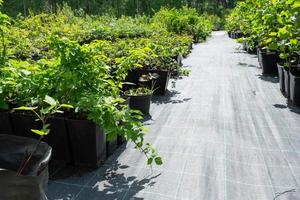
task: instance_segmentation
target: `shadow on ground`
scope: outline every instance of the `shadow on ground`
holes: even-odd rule
[[[287,109],[288,107],[288,106],[281,104],[275,104],[273,105],[275,108],[282,109]]]
[[[256,75],[258,78],[264,81],[272,83],[279,83],[279,79],[280,78],[276,77],[269,75],[271,76],[265,75]]]
[[[140,179],[136,176],[127,176],[123,173],[118,171],[120,169],[124,170],[131,167],[124,165],[116,161],[110,164],[110,166],[105,169],[104,173],[100,173],[97,175],[101,181],[95,183],[92,187],[92,191],[89,191],[89,195],[100,197],[105,197],[106,200],[118,199],[118,198],[126,195],[126,199],[143,199],[141,198],[136,198],[135,195],[147,187],[152,187],[155,183],[155,179],[160,176],[160,174],[154,175],[151,174],[144,178]]]
[[[166,94],[163,96],[154,96],[152,99],[152,103],[157,104],[155,105],[166,104],[177,104],[186,102],[190,100],[191,100],[191,98],[175,99],[173,98],[180,94],[178,91],[171,91],[167,90]]]
[[[295,106],[296,105],[292,105],[294,104],[288,100],[287,102],[287,106],[290,111],[297,114],[300,114],[300,108]]]
[[[134,172],[135,169],[130,169],[130,166],[123,164],[119,161],[120,156],[126,148],[126,144],[124,144],[115,151],[113,155],[109,157],[103,165],[97,169],[92,170],[92,169],[80,167],[68,166],[67,165],[61,166],[54,164],[51,165],[50,176],[50,180],[62,184],[66,187],[71,186],[81,187],[82,189],[76,199],[87,199],[92,200],[103,199],[105,196],[105,200],[124,199],[143,199],[135,197],[136,194],[148,187],[154,186],[155,182],[155,179],[161,175],[160,173],[156,174],[150,173],[144,177],[139,177],[139,171]],[[56,199],[56,196],[62,194],[51,194],[52,199]],[[68,193],[65,190],[64,192],[66,196],[63,199],[67,198]],[[62,185],[58,185],[58,187]]]
[[[300,114],[300,108],[295,106],[288,100],[287,101],[287,105],[281,104],[276,104],[272,105],[276,108],[281,109],[288,109],[292,112],[298,114]]]
[[[248,67],[252,67],[257,68],[257,66],[255,65],[245,63],[239,62],[238,64],[239,66]]]

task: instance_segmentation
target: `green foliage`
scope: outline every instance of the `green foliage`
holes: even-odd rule
[[[185,7],[184,7],[180,9],[170,9],[164,8],[162,9],[154,15],[153,19],[156,24],[161,24],[161,25],[166,27],[166,28],[169,32],[173,32],[177,34],[185,34],[192,35],[194,39],[194,41],[199,42],[197,41],[205,40],[207,36],[209,36],[213,27],[213,25],[206,16],[200,16],[197,11],[196,9]]]
[[[58,104],[64,107],[74,107],[74,111],[70,115],[75,118],[88,119],[103,127],[109,139],[115,138],[119,135],[134,143],[136,147],[146,155],[149,163],[162,164],[161,159],[152,146],[144,141],[146,130],[141,123],[142,113],[132,110],[124,104],[124,100],[121,96],[121,88],[129,70],[134,68],[168,70],[175,72],[180,70],[179,65],[174,58],[180,55],[187,56],[190,52],[190,46],[193,41],[193,37],[198,37],[202,40],[208,36],[212,28],[207,16],[198,15],[194,9],[184,8],[172,11],[186,16],[177,16],[184,24],[188,21],[188,26],[183,26],[183,32],[169,31],[167,25],[155,23],[156,20],[145,16],[116,18],[107,16],[90,16],[81,11],[74,11],[66,5],[58,8],[56,13],[40,13],[36,15],[30,12],[26,18],[20,17],[12,21],[11,25],[7,24],[6,44],[7,48],[5,63],[0,68],[0,109],[8,109],[11,104],[25,106],[20,108],[37,113],[42,122],[53,111],[59,112]],[[43,135],[47,134],[48,126],[40,130],[32,130],[37,134]],[[45,103],[51,106],[44,108]],[[143,91],[133,91],[139,93]]]
[[[214,0],[171,0],[173,1],[165,0],[153,0],[149,1],[133,0],[117,0],[119,1],[110,0],[66,0],[6,0],[4,4],[4,9],[11,15],[16,15],[21,12],[23,16],[27,16],[30,12],[34,12],[36,14],[45,11],[50,11],[54,12],[57,10],[57,6],[61,6],[62,4],[67,3],[74,9],[83,10],[89,14],[97,15],[101,13],[104,13],[120,17],[124,15],[131,16],[139,15],[143,14],[148,15],[152,15],[156,12],[162,7],[175,8],[179,8],[183,6],[187,6],[195,8],[200,13],[207,12],[214,15],[223,16],[224,10],[234,7],[236,0],[228,0],[224,1]]]
[[[140,88],[131,89],[125,92],[125,95],[130,96],[138,96],[149,95],[153,94],[153,91],[150,89],[146,87],[138,87]]]
[[[273,1],[265,0],[248,0],[239,2],[237,6],[227,18],[227,31],[234,31],[241,30],[246,36],[244,39],[251,45],[255,46],[256,44],[260,47],[279,52],[280,57],[286,66],[291,66],[293,57],[300,52],[300,46],[299,42],[300,38],[300,19],[299,0],[271,0]]]
[[[47,124],[47,120],[53,115],[57,113],[63,113],[63,111],[59,109],[61,109],[65,108],[70,109],[74,108],[70,105],[66,104],[61,104],[57,101],[51,97],[46,95],[44,100],[44,104],[45,102],[47,106],[46,106],[42,108],[37,111],[38,107],[32,107],[22,106],[14,109],[14,110],[25,111],[29,111],[33,113],[37,118],[36,122],[37,121],[41,122],[42,126],[43,127],[39,130],[35,129],[31,129],[32,132],[41,136],[41,138],[42,138],[50,133],[50,124]]]

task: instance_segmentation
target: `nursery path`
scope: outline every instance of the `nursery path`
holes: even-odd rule
[[[225,32],[214,32],[212,37],[206,42],[194,46],[194,50],[188,58],[184,60],[184,64],[191,66],[192,71],[191,76],[178,81],[176,89],[171,89],[167,96],[154,99],[151,111],[152,118],[144,122],[151,130],[146,139],[156,147],[164,159],[164,166],[154,166],[152,171],[146,164],[144,156],[137,151],[129,143],[126,149],[119,149],[100,169],[90,172],[84,172],[80,170],[60,169],[52,172],[52,177],[59,177],[59,173],[62,178],[54,178],[49,185],[49,199],[103,200],[118,199],[138,199],[161,200],[173,199],[200,200],[273,200],[276,194],[292,190],[275,199],[286,200],[293,200],[300,199],[299,185],[300,181],[300,110],[287,106],[285,98],[280,94],[278,82],[276,78],[261,76],[261,71],[258,67],[257,57],[236,49],[239,45],[233,40],[228,38]]]

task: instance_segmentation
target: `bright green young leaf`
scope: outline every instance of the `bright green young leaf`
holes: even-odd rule
[[[17,108],[13,109],[15,110],[19,110],[28,111],[33,111],[37,109],[37,107],[30,107],[22,106]]]
[[[296,1],[293,5],[292,8],[297,9],[295,8],[300,8],[300,1]]]
[[[66,104],[61,104],[60,107],[63,108],[73,109],[74,107],[72,105]]]
[[[57,105],[57,101],[51,97],[47,95],[46,94],[44,101],[46,103],[52,106],[56,106]]]
[[[290,44],[294,46],[298,45],[298,40],[296,39],[290,39]]]
[[[42,130],[31,129],[31,132],[35,133],[41,136],[47,135],[47,133]]]
[[[271,43],[273,40],[272,38],[268,38],[265,42],[267,44]]]

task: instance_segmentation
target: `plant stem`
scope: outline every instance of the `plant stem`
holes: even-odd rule
[[[39,146],[40,145],[43,138],[43,136],[40,136],[40,137],[36,146],[35,147],[34,151],[32,152],[26,160],[25,162],[22,162],[22,164],[19,169],[17,173],[18,176],[22,174],[23,171],[30,161],[32,157],[36,152]],[[25,157],[26,159],[26,156]]]

